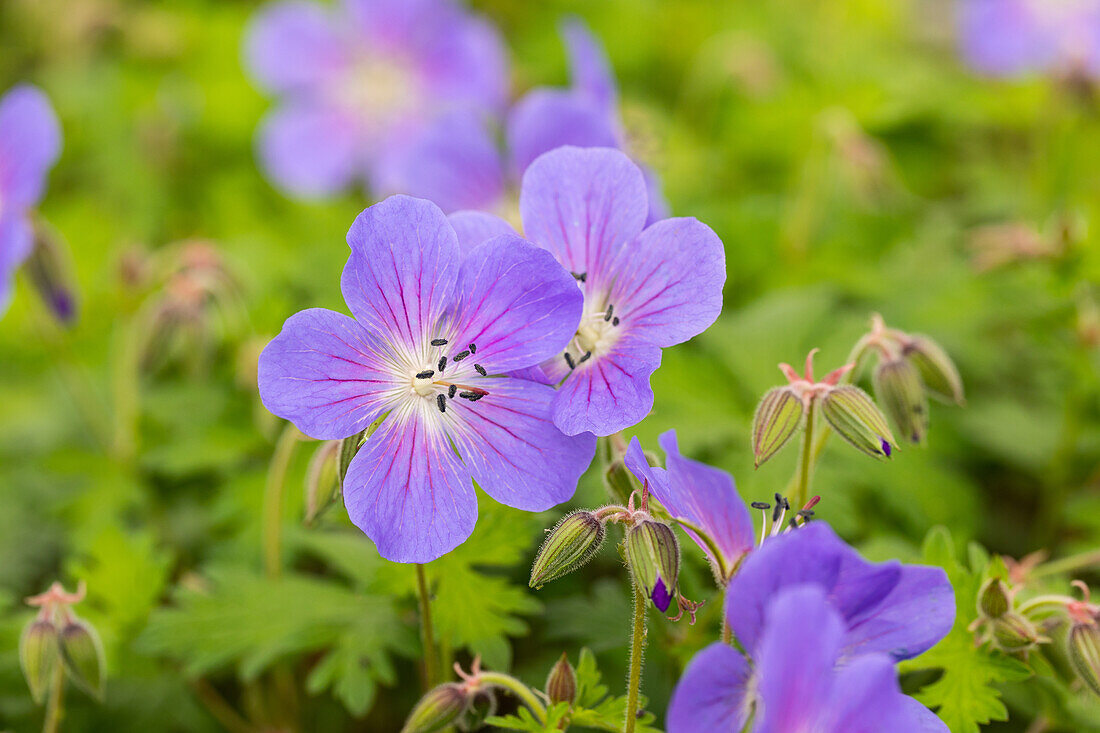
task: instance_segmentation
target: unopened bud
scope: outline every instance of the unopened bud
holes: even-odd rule
[[[74,321],[76,314],[75,280],[67,253],[57,236],[46,223],[39,221],[34,224],[34,247],[25,267],[31,281],[44,302],[59,322],[68,326]]]
[[[19,650],[21,667],[35,703],[42,704],[52,677],[60,660],[58,633],[55,625],[47,619],[37,618],[24,628],[20,640]]]
[[[979,614],[983,617],[989,619],[995,619],[1000,618],[1009,612],[1012,606],[1010,591],[1000,578],[989,578],[982,585],[978,595],[977,606]]]
[[[326,441],[321,443],[311,458],[306,472],[305,483],[305,523],[312,524],[321,513],[331,505],[339,494],[339,483],[337,475],[337,465],[341,443],[337,441]]]
[[[464,713],[469,703],[467,692],[460,683],[445,683],[434,688],[424,695],[409,714],[401,733],[430,733],[441,730],[454,722]]]
[[[1069,661],[1076,674],[1096,695],[1100,695],[1100,628],[1095,621],[1073,624],[1067,636],[1067,648]]]
[[[381,421],[381,417],[365,430],[343,439],[340,442],[339,453],[337,465],[337,480],[341,489],[351,462],[368,436],[373,433]]]
[[[1022,615],[1014,612],[1010,612],[991,622],[991,634],[994,645],[1003,652],[1010,653],[1026,652],[1034,648],[1044,639],[1031,621]]]
[[[637,583],[660,611],[665,612],[671,603],[677,586],[680,558],[678,541],[674,532],[667,524],[651,519],[642,519],[629,528],[626,534],[625,549],[626,559]]]
[[[916,367],[905,359],[892,359],[881,362],[875,370],[873,377],[875,395],[879,399],[901,435],[914,443],[922,443],[927,432],[928,424],[928,405],[920,375]]]
[[[802,423],[804,409],[803,400],[787,387],[778,387],[767,392],[757,407],[754,417],[752,430],[754,459],[755,466],[760,466],[780,449],[796,431]]]
[[[577,692],[577,680],[575,671],[572,665],[568,662],[567,656],[564,652],[549,673],[545,686],[546,695],[552,703],[565,702],[571,704],[575,701]]]
[[[75,617],[64,625],[60,633],[60,648],[67,672],[72,680],[83,690],[97,699],[102,700],[104,691],[105,667],[104,653],[102,643],[96,630],[84,620]]]
[[[567,515],[551,530],[537,553],[532,569],[529,584],[533,588],[540,588],[543,584],[572,572],[585,564],[596,554],[605,538],[606,530],[604,522],[591,512],[582,510]]]
[[[858,450],[874,457],[890,457],[896,442],[887,424],[884,416],[867,393],[857,387],[850,385],[840,385],[829,390],[821,401],[822,413],[829,424],[838,434]]]
[[[917,369],[924,386],[931,395],[941,400],[961,404],[965,401],[963,384],[957,368],[952,360],[940,345],[926,336],[915,335],[903,345],[903,356]]]
[[[617,503],[626,505],[632,493],[641,490],[642,486],[635,476],[627,469],[623,460],[619,458],[612,461],[605,470],[603,478],[605,486],[612,500]]]

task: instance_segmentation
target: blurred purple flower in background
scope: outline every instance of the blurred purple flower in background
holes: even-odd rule
[[[263,8],[253,20],[246,37],[246,64],[258,85],[281,99],[278,107],[263,121],[258,138],[258,153],[265,172],[276,185],[293,195],[310,198],[331,195],[360,179],[375,187],[394,176],[389,171],[406,157],[406,148],[420,140],[433,121],[460,114],[484,128],[485,118],[501,114],[507,96],[507,65],[503,43],[494,27],[448,0],[347,0],[331,5],[298,0],[283,0]]]
[[[867,563],[823,522],[814,522],[768,541],[750,554],[727,588],[725,614],[733,633],[756,665],[754,674],[741,654],[724,643],[713,644],[694,658],[674,691],[668,719],[670,733],[712,729],[741,730],[753,705],[763,705],[763,715],[755,717],[754,731],[801,731],[806,720],[831,721],[820,731],[937,731],[946,729],[929,710],[898,693],[892,662],[917,656],[945,636],[953,625],[956,607],[952,588],[942,568],[902,565],[895,561],[879,564]],[[833,667],[839,662],[844,666],[834,676]]]
[[[822,588],[811,583],[788,586],[769,599],[765,612],[763,632],[753,653],[753,667],[739,652],[726,644],[715,643],[696,655],[687,668],[674,693],[667,718],[668,733],[694,733],[698,731],[742,731],[751,716],[753,733],[878,733],[930,733],[949,730],[930,710],[900,691],[892,659],[881,653],[865,655],[842,664],[846,624]]]
[[[316,439],[335,439],[353,435],[386,416],[349,465],[343,488],[349,517],[375,542],[381,555],[396,562],[428,562],[451,550],[471,535],[478,507],[470,477],[489,495],[508,506],[539,512],[568,499],[596,451],[593,435],[567,437],[554,427],[549,414],[555,390],[542,383],[508,376],[558,354],[572,336],[583,305],[574,280],[544,251],[511,234],[491,239],[463,253],[454,230],[438,207],[424,200],[397,195],[361,212],[347,235],[351,253],[340,286],[354,318],[323,309],[310,309],[292,316],[259,358],[259,388],[265,407]]]
[[[666,454],[666,468],[651,467],[636,436],[631,440],[625,458],[626,467],[648,487],[649,492],[659,500],[673,518],[685,519],[706,532],[714,542],[721,557],[716,557],[709,546],[691,530],[685,527],[685,532],[705,551],[725,582],[741,560],[754,546],[753,524],[747,507],[736,490],[732,476],[721,470],[682,456],[679,450],[675,430],[660,435],[659,444]]]
[[[980,73],[1008,77],[1043,71],[1080,72],[1093,76],[1100,74],[1100,0],[959,0],[959,23],[962,51],[968,63]]]
[[[33,85],[20,85],[9,90],[0,100],[0,315],[5,312],[10,302],[14,272],[31,253],[34,246],[34,233],[29,213],[43,195],[49,170],[57,160],[61,147],[61,130],[55,113],[47,97]]]
[[[507,192],[513,182],[520,180],[527,167],[543,153],[565,145],[584,147],[624,147],[625,136],[619,116],[617,86],[605,51],[583,22],[574,18],[562,23],[562,34],[566,43],[572,84],[567,88],[536,87],[519,99],[508,115],[504,134],[506,149],[502,154],[491,129],[477,116],[464,111],[440,119],[391,160],[379,185],[386,191],[405,192],[435,201],[446,211],[478,209],[500,213],[510,219]],[[643,166],[649,197],[647,224],[668,216],[668,209],[656,177]]]

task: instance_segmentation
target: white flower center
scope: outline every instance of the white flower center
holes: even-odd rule
[[[349,111],[370,131],[383,130],[397,123],[415,107],[421,95],[418,83],[408,66],[398,58],[369,53],[361,56],[333,86],[331,93],[337,103]]]
[[[608,295],[604,294],[596,297],[586,297],[584,314],[573,338],[567,346],[564,353],[565,360],[571,369],[586,362],[590,359],[607,353],[612,350],[620,335],[620,318],[616,313],[613,304],[607,302]],[[578,276],[578,284],[583,287],[583,279]]]

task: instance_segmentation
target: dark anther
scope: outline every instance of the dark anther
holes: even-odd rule
[[[461,361],[470,355],[470,350],[463,350],[457,354],[452,357],[452,361],[457,363]]]
[[[447,345],[448,339],[438,338],[430,341],[431,346],[442,346]]]
[[[446,413],[446,397],[442,394],[437,394],[437,402],[438,408],[441,413]]]
[[[789,521],[788,523],[789,527],[793,528],[797,528],[798,524],[795,518],[792,517]]]
[[[756,501],[751,503],[752,508],[765,511],[771,508],[771,506],[768,502]]]
[[[582,363],[589,359],[592,355],[592,351],[588,351],[578,360],[577,364]]]
[[[445,368],[447,361],[447,357],[443,355],[440,359],[437,365],[437,370],[442,374]]]
[[[564,358],[568,366],[572,371],[576,366],[574,362],[573,358],[570,353],[564,351]]]
[[[464,391],[459,393],[459,397],[470,401],[474,403],[486,395],[480,393],[474,392],[468,392]]]
[[[812,510],[800,510],[796,515],[803,518],[803,519],[807,519],[812,518],[816,513]]]
[[[612,319],[612,324],[613,326],[617,326],[620,324],[620,320],[617,316]]]
[[[476,354],[477,349],[476,344],[472,343],[471,342],[468,346],[470,353],[475,354]]]
[[[418,373],[414,376],[419,379],[427,379],[433,377],[435,372],[429,369]]]
[[[774,507],[772,511],[772,522],[778,521],[783,512],[784,508],[783,503],[777,503]]]
[[[586,273],[571,273],[576,280],[582,283],[586,281]]]
[[[448,390],[448,397],[453,399],[457,390],[457,385],[451,383]]]
[[[607,309],[604,316],[604,321],[611,321],[613,314],[613,305],[608,303]]]
[[[474,363],[475,370],[482,376],[487,376],[487,371],[479,364]]]

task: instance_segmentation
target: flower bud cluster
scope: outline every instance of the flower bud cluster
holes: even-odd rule
[[[59,668],[82,690],[97,699],[102,699],[104,691],[105,667],[103,647],[98,633],[93,626],[73,613],[70,607],[84,598],[83,584],[76,593],[67,593],[59,583],[55,583],[44,593],[27,599],[28,605],[40,608],[39,614],[24,627],[20,640],[19,651],[21,666],[33,699],[38,705],[44,701]]]
[[[787,385],[774,388],[764,395],[755,413],[752,432],[755,464],[759,466],[778,452],[799,429],[805,429],[808,417],[817,409],[833,430],[855,448],[876,458],[889,458],[896,442],[881,411],[864,391],[850,384],[842,384],[841,380],[853,367],[852,363],[837,369],[818,382],[814,377],[812,364],[816,349],[807,356],[804,373],[800,375],[789,365],[781,363],[780,368],[789,380]]]

